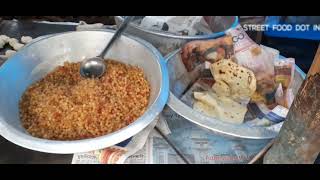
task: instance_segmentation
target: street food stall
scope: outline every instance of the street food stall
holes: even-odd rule
[[[319,115],[317,96],[319,63],[320,57],[316,56],[309,72],[305,72],[298,67],[295,57],[286,57],[277,49],[261,44],[261,33],[252,34],[243,30],[243,18],[236,16],[138,16],[132,17],[114,16],[114,23],[107,24],[96,22],[67,22],[50,21],[35,19],[0,19],[0,28],[0,163],[48,163],[79,164],[238,164],[265,163],[315,163],[319,150]],[[285,155],[282,149],[288,149]]]

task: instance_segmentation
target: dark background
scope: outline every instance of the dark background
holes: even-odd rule
[[[102,23],[106,25],[111,25],[115,23],[114,21],[114,17],[112,16],[0,16],[0,18],[7,20],[15,19],[20,20],[34,20],[43,21],[62,22],[74,22],[85,21],[85,22],[90,24],[93,23]]]
[[[262,33],[256,32],[247,32],[251,38],[257,42],[265,45],[279,50],[283,56],[288,57],[292,57],[296,59],[296,63],[306,74],[310,67],[319,44],[319,41],[313,40],[298,39],[286,38],[270,37],[266,36]],[[75,22],[84,21],[90,24],[93,23],[102,23],[106,25],[111,25],[115,24],[114,16],[0,16],[0,18],[8,20],[12,19],[25,20],[36,20],[40,21],[45,20],[45,21],[64,22]],[[265,23],[266,16],[239,16],[241,24],[247,23],[256,24],[261,24]],[[320,17],[312,16],[309,19],[304,16],[296,18],[297,23],[314,23],[320,21]],[[282,16],[281,21],[284,22],[292,22],[295,16]]]

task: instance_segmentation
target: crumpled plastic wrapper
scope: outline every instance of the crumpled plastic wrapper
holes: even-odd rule
[[[253,71],[256,77],[257,81],[257,90],[255,94],[252,99],[253,102],[265,103],[266,104],[271,105],[275,103],[274,96],[276,88],[275,80],[274,63],[275,58],[277,57],[279,53],[277,50],[256,44],[246,33],[239,24],[237,27],[226,32],[233,37],[232,38],[234,45],[235,55],[235,59],[238,64],[247,68]]]
[[[206,22],[207,21],[204,21],[202,16],[146,16],[141,20],[140,27],[141,27],[145,29],[157,31],[161,31],[170,33],[178,35],[195,36],[193,35],[207,34],[212,33]]]

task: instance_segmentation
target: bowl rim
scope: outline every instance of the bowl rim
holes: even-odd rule
[[[131,23],[129,26],[143,32],[155,35],[162,37],[178,39],[187,40],[204,40],[216,38],[225,35],[225,32],[231,29],[234,29],[238,24],[239,26],[239,17],[237,16],[233,16],[231,17],[235,17],[234,21],[231,26],[223,31],[218,32],[205,35],[186,36],[172,34],[158,31],[154,31],[146,29],[143,28],[137,25],[138,24]],[[115,18],[117,18],[123,21],[123,17],[121,16],[115,16]]]
[[[161,76],[160,89],[154,101],[146,111],[145,113],[132,123],[127,126],[116,131],[99,137],[80,140],[66,141],[54,140],[50,140],[34,137],[27,133],[22,133],[14,128],[4,120],[2,116],[0,116],[0,135],[11,142],[28,149],[42,152],[60,154],[68,154],[84,152],[101,149],[112,146],[125,140],[135,135],[140,132],[155,120],[156,120],[159,114],[163,109],[167,102],[169,95],[169,80],[168,71],[163,57],[157,49],[149,43],[142,39],[124,33],[124,36],[138,43],[151,52],[151,54],[158,63]],[[114,30],[105,29],[103,30],[73,31],[54,34],[45,36],[29,44],[16,53],[3,64],[0,69],[0,75],[1,73],[1,69],[5,69],[7,64],[25,52],[28,47],[36,43],[60,36],[81,33],[114,33]]]
[[[167,105],[176,113],[181,116],[185,119],[203,128],[219,134],[225,135],[229,137],[247,139],[253,139],[258,140],[271,139],[275,138],[278,134],[277,132],[270,130],[265,127],[251,127],[245,124],[241,124],[239,125],[226,122],[205,115],[193,109],[184,103],[179,99],[170,91],[169,99]],[[166,63],[167,63],[182,50],[180,48],[168,54],[165,58]],[[295,66],[297,71],[303,80],[307,76],[296,64]],[[283,56],[279,55],[280,58],[284,58]]]

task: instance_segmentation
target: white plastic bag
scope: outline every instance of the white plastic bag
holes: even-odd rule
[[[142,20],[140,26],[143,28],[151,30],[164,31],[180,35],[187,35],[191,36],[196,35],[199,31],[197,27],[201,21],[202,17],[203,16],[145,16]]]

